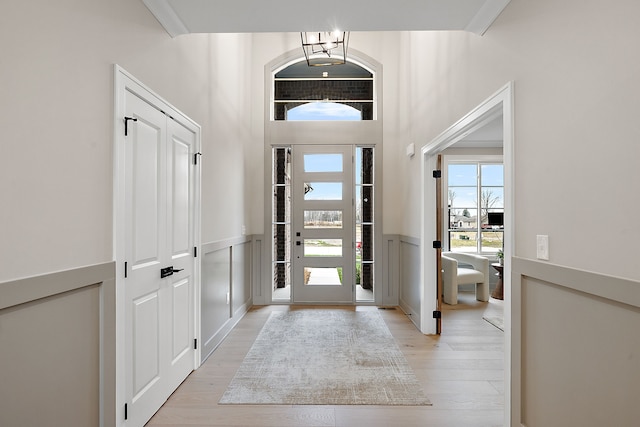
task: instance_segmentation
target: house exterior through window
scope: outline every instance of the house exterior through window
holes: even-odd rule
[[[446,202],[445,210],[448,218],[447,225],[447,243],[450,251],[494,255],[503,248],[504,236],[504,169],[501,159],[491,160],[455,160],[446,161],[447,187],[447,194],[443,198]]]

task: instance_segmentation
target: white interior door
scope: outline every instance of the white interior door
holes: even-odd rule
[[[293,245],[293,301],[300,303],[352,303],[354,299],[354,259],[355,247],[354,243],[353,152],[352,146],[334,146],[298,145],[293,147],[293,168],[294,172],[292,201],[293,233],[292,239]]]
[[[126,379],[127,425],[142,426],[160,407],[194,367],[194,245],[194,168],[192,160],[197,135],[127,90],[125,98],[128,134],[125,138],[125,257],[127,264],[125,281]]]

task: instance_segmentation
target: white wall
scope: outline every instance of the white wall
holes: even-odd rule
[[[515,81],[515,255],[526,258],[536,258],[536,234],[548,234],[550,241],[550,262],[628,278],[640,278],[640,273],[632,261],[640,234],[629,217],[640,211],[640,201],[634,188],[640,180],[640,170],[636,166],[640,153],[640,129],[637,125],[640,94],[640,84],[637,79],[640,68],[640,51],[633,45],[640,37],[640,27],[633,21],[640,11],[640,3],[630,0],[615,3],[543,0],[535,2],[513,0],[483,37],[464,33],[408,33],[400,47],[404,65],[411,68],[410,79],[402,79],[403,112],[411,117],[407,136],[418,145],[424,145],[509,81]],[[401,188],[409,189],[402,194],[403,217],[393,232],[415,236],[420,224],[419,164],[404,157],[398,165]],[[617,255],[603,262],[602,253],[613,249]],[[398,140],[397,152],[403,150],[407,141]]]
[[[247,85],[252,37],[245,35],[189,35],[171,39],[141,1],[98,1],[66,0],[62,2],[35,1],[6,4],[0,16],[0,38],[3,42],[0,60],[0,126],[2,130],[2,155],[0,159],[0,265],[0,282],[8,280],[112,260],[112,238],[113,64],[117,63],[202,126],[203,178],[203,242],[240,236],[242,224],[247,223],[252,183],[246,179],[252,166],[243,159],[250,142],[251,87]]]
[[[403,67],[411,69],[407,77],[401,80],[402,112],[410,117],[408,128],[397,134],[424,146],[507,83],[514,81],[514,201],[515,241],[511,286],[505,290],[512,324],[506,325],[511,356],[507,362],[512,381],[506,385],[506,396],[510,396],[509,425],[562,426],[572,422],[587,426],[601,426],[603,418],[616,425],[627,425],[638,417],[637,405],[625,398],[637,395],[637,362],[630,355],[637,350],[637,339],[629,343],[629,337],[636,336],[638,324],[637,296],[640,291],[640,272],[635,266],[640,232],[628,218],[640,210],[636,187],[640,179],[640,169],[635,166],[640,155],[640,128],[637,124],[640,95],[640,51],[633,46],[640,37],[640,28],[633,20],[640,12],[640,4],[634,1],[605,2],[513,0],[483,37],[462,33],[406,33],[400,48]],[[420,163],[400,158],[397,167],[402,210],[402,217],[389,232],[417,237],[420,227]],[[536,261],[536,234],[547,234],[550,242],[550,261]],[[395,152],[402,152],[407,142],[398,137]],[[606,351],[590,351],[591,346],[603,344]],[[554,267],[561,273],[546,274],[546,269]],[[576,285],[587,282],[591,286],[585,290]]]

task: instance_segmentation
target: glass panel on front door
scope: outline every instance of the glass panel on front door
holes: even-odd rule
[[[343,267],[304,267],[304,286],[338,286],[342,285],[342,275]]]
[[[304,184],[304,200],[343,200],[343,182],[308,182]]]
[[[304,172],[343,172],[343,158],[342,154],[304,154]]]
[[[343,255],[343,239],[304,239],[304,257],[321,257],[325,256],[340,257]]]
[[[339,210],[328,211],[324,210],[304,210],[304,228],[342,228],[343,218],[343,212]]]

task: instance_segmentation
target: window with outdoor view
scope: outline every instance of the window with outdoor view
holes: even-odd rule
[[[449,162],[447,168],[447,188],[448,192],[446,196],[448,217],[448,246],[450,251],[491,254],[495,254],[503,248],[504,234],[504,172],[502,163],[480,162],[464,161],[466,162]]]
[[[354,63],[349,62],[338,66],[317,66],[309,67],[304,59],[290,65],[274,74],[273,83],[273,120],[296,121],[348,121],[375,120],[374,113],[374,73]]]

